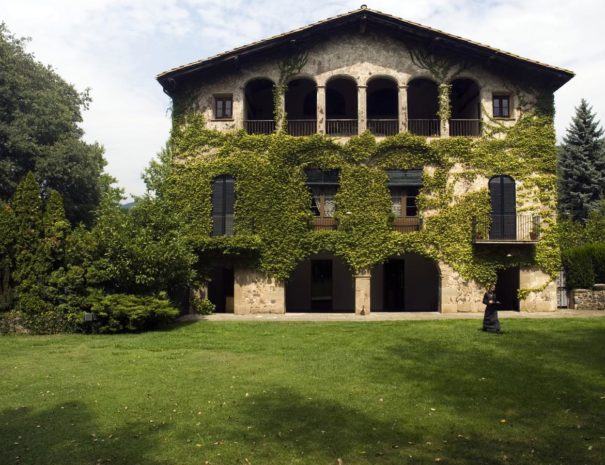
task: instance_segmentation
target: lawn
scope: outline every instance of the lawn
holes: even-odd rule
[[[201,322],[177,326],[167,331],[134,335],[98,336],[0,337],[0,463],[57,465],[108,464],[243,465],[336,464],[339,457],[344,464],[605,464],[605,318],[568,320],[505,320],[506,334],[499,336],[478,332],[478,321],[450,321],[358,323]]]

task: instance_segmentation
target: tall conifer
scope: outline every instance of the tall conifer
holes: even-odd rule
[[[564,139],[564,143],[559,154],[559,210],[561,215],[576,220],[586,220],[591,210],[596,208],[605,191],[605,159],[603,139],[603,130],[592,109],[586,100],[582,99],[570,126]]]

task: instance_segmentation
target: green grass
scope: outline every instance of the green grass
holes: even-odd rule
[[[605,464],[605,319],[569,320],[506,320],[504,336],[478,332],[479,321],[456,321],[360,323],[321,323],[203,322],[178,326],[168,331],[134,335],[102,336],[0,337],[0,464],[80,465],[85,464],[241,464],[245,465],[336,464],[338,457],[346,464]]]

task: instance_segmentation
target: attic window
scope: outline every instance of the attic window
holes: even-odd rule
[[[493,95],[493,116],[497,118],[510,118],[510,97],[507,95]]]
[[[233,100],[232,95],[224,95],[222,96],[215,96],[215,119],[232,119],[232,104]]]

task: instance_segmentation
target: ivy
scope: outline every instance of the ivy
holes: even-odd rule
[[[390,256],[414,252],[448,264],[464,278],[484,285],[495,282],[497,270],[513,266],[534,266],[555,277],[560,265],[555,213],[556,189],[554,133],[551,116],[536,112],[527,112],[513,127],[489,126],[486,136],[476,139],[457,137],[428,141],[424,138],[405,133],[386,138],[379,142],[368,132],[350,139],[343,145],[326,136],[293,137],[281,132],[270,135],[248,135],[241,131],[227,133],[206,129],[201,115],[192,113],[173,129],[170,146],[174,156],[164,191],[185,226],[185,232],[203,262],[209,266],[227,259],[257,267],[280,280],[286,280],[299,262],[322,249],[343,258],[353,271],[358,272],[385,261]],[[472,225],[476,218],[481,225],[489,221],[490,207],[487,179],[498,174],[511,175],[517,181],[519,210],[539,213],[542,217],[542,235],[534,251],[510,256],[500,247],[478,248],[472,244]],[[425,168],[418,200],[423,225],[422,230],[403,234],[393,231],[390,195],[386,183],[386,169],[408,169]],[[335,231],[315,231],[311,230],[310,193],[305,184],[306,167],[340,170],[340,185],[336,198],[337,210],[335,216],[338,226]],[[235,235],[231,237],[211,237],[211,190],[213,177],[229,173],[236,178]],[[521,290],[523,297],[533,290]],[[477,182],[486,187],[477,191]]]

